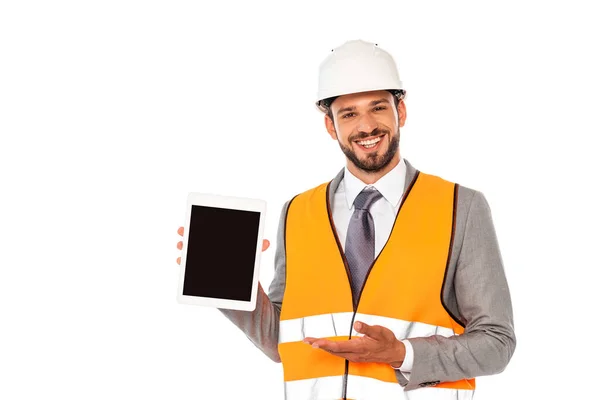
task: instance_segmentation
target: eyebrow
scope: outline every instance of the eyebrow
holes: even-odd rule
[[[389,105],[389,101],[385,98],[381,98],[381,99],[371,101],[369,104],[369,107],[372,107],[381,103],[388,103]],[[351,107],[346,107],[339,110],[338,111],[336,115],[340,116],[339,115],[345,112],[353,111],[357,110],[355,106],[349,106]]]

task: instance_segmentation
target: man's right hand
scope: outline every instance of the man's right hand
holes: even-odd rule
[[[264,239],[263,242],[262,250],[263,252],[269,248],[270,244],[269,240]],[[180,227],[178,228],[177,233],[181,236],[183,236],[184,231],[184,227]],[[182,240],[177,243],[177,248],[182,251],[183,244]],[[177,265],[181,263],[181,257],[178,257],[176,261],[177,261]]]

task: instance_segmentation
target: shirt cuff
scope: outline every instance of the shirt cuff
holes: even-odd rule
[[[405,346],[405,358],[403,362],[400,367],[396,368],[393,369],[400,370],[401,372],[405,372],[410,373],[412,370],[414,358],[414,352],[411,343],[407,340],[403,340],[401,341]]]

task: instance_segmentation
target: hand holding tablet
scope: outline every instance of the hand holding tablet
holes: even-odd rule
[[[266,239],[263,239],[262,252],[266,251],[270,246],[270,241]],[[184,227],[179,227],[177,231],[177,233],[181,236],[183,236],[184,232]],[[183,246],[183,242],[179,241],[177,244],[177,248],[182,251]],[[176,259],[177,264],[181,265],[181,256]]]
[[[269,245],[268,241],[262,241],[266,202],[260,200],[195,193],[189,193],[188,198],[185,228],[179,228],[178,233],[183,236],[183,241],[178,243],[178,248],[182,250],[182,256],[178,261],[182,266],[178,294],[179,303],[202,305],[228,309],[251,311],[255,308],[259,273],[260,255]]]

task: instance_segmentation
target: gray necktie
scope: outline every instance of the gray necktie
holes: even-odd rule
[[[351,285],[355,306],[369,268],[374,260],[375,246],[375,236],[373,219],[369,211],[371,205],[382,197],[381,193],[374,188],[365,188],[356,198],[354,202],[355,209],[349,223],[345,246],[345,254],[351,274]]]

